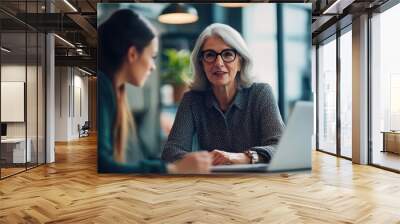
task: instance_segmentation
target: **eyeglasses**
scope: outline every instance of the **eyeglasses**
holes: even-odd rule
[[[212,63],[215,62],[219,54],[221,57],[223,61],[228,63],[234,61],[236,57],[237,53],[238,52],[234,49],[225,49],[218,53],[213,50],[206,50],[201,52],[200,59],[208,63]]]

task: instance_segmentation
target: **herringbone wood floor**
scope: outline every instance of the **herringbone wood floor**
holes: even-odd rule
[[[345,223],[400,223],[400,175],[368,166],[352,165],[350,161],[336,158],[316,151],[313,155],[313,170],[309,173],[287,174],[260,176],[188,176],[184,177],[164,176],[103,175],[96,173],[96,139],[91,137],[66,144],[56,144],[56,163],[40,167],[4,180],[0,181],[0,223],[174,223]]]

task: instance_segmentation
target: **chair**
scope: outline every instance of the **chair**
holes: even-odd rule
[[[85,122],[81,127],[78,123],[78,128],[79,138],[84,137],[90,136],[89,135],[90,124],[89,121],[85,121]]]

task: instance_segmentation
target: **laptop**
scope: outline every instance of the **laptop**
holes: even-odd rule
[[[313,127],[313,102],[298,101],[295,106],[282,136],[277,147],[277,151],[272,158],[269,164],[249,164],[227,165],[220,165],[211,167],[211,172],[215,173],[224,172],[232,173],[241,172],[259,172],[263,173],[268,172],[281,172],[292,171],[311,170],[311,164],[312,141]]]

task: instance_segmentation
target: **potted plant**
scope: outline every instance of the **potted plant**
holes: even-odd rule
[[[179,102],[183,96],[184,92],[186,92],[188,88],[188,84],[192,77],[190,70],[190,51],[186,50],[167,49],[163,52],[166,57],[166,59],[163,65],[163,71],[161,77],[162,84],[169,84],[173,86],[173,94],[174,102]]]

